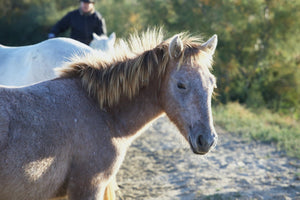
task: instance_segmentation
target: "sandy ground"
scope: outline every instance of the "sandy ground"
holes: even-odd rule
[[[117,176],[118,184],[120,188],[117,193],[119,199],[127,200],[138,199],[148,200],[177,199],[187,200],[202,199],[275,199],[279,200],[284,199],[300,199],[300,160],[289,158],[285,156],[283,152],[278,152],[274,146],[251,141],[248,141],[230,133],[226,133],[219,128],[217,128],[219,139],[217,147],[211,152],[205,156],[194,155],[175,127],[170,123],[165,116],[157,121],[133,143],[128,152],[124,162]]]

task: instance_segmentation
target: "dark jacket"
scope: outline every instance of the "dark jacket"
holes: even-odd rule
[[[93,38],[92,34],[94,32],[99,35],[104,34],[106,34],[106,28],[105,21],[102,17],[99,12],[96,11],[92,13],[87,14],[83,14],[79,9],[70,12],[54,25],[50,31],[52,33],[56,36],[61,33],[65,31],[69,28],[71,28],[71,33],[70,37],[81,42],[86,44],[89,45]]]

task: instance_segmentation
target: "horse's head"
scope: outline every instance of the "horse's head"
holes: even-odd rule
[[[206,42],[202,44],[187,43],[183,43],[179,35],[172,38],[169,44],[169,55],[170,59],[167,67],[165,77],[162,83],[160,95],[162,99],[163,108],[168,116],[176,125],[179,129],[181,133],[189,142],[194,153],[199,154],[206,154],[212,147],[216,145],[217,139],[217,135],[213,125],[213,121],[211,109],[211,101],[213,90],[216,86],[216,81],[213,75],[210,73],[209,68],[211,67],[212,59],[217,43],[217,36],[215,35]]]
[[[97,34],[93,33],[93,39],[90,44],[90,48],[91,47],[94,49],[101,50],[105,52],[113,51],[116,38],[116,34],[113,32],[108,38],[106,35],[98,36]]]

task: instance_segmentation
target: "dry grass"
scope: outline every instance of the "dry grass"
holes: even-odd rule
[[[292,118],[288,116],[284,116],[277,113],[273,113],[266,109],[252,110],[248,109],[241,105],[237,103],[228,103],[230,104],[214,107],[213,109],[214,117],[216,124],[222,127],[227,131],[236,133],[245,137],[252,138],[250,139],[276,144],[280,150],[285,150],[288,155],[294,157],[300,158],[300,123]]]

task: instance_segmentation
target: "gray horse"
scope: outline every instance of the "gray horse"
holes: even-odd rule
[[[216,34],[203,44],[199,38],[181,34],[175,36],[163,42],[161,31],[149,31],[140,36],[133,36],[129,42],[121,41],[115,53],[100,59],[92,53],[82,58],[76,58],[69,64],[59,70],[60,78],[21,88],[0,88],[0,199],[27,199],[36,200],[47,199],[67,195],[69,199],[103,199],[105,193],[119,169],[128,148],[132,142],[146,125],[165,113],[176,126],[189,143],[193,152],[202,155],[207,153],[215,146],[217,139],[211,112],[211,97],[216,84],[214,76],[210,72],[212,59],[217,43]]]

